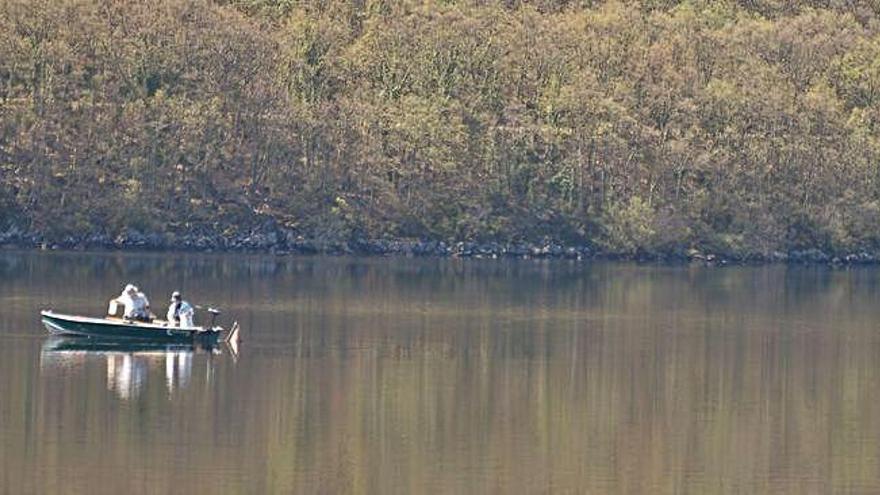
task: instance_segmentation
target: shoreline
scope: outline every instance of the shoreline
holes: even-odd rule
[[[181,235],[129,233],[112,238],[106,235],[94,235],[78,238],[69,237],[59,240],[49,240],[41,234],[29,234],[14,228],[0,234],[0,250],[33,250],[75,252],[91,251],[106,252],[152,252],[235,253],[306,256],[312,255],[382,257],[410,257],[480,259],[549,259],[595,261],[624,261],[675,265],[692,264],[711,266],[779,264],[847,266],[880,264],[880,252],[830,253],[816,248],[741,255],[707,252],[693,248],[676,251],[624,253],[605,252],[590,245],[567,245],[556,241],[530,242],[497,242],[413,240],[409,239],[388,240],[360,239],[346,241],[313,239],[287,232],[272,231],[230,235],[189,233]]]

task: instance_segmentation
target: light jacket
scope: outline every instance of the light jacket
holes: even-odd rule
[[[190,327],[194,327],[194,311],[191,305],[187,301],[182,301],[179,303],[171,303],[169,306],[166,319],[169,326]]]
[[[133,297],[125,291],[113,301],[123,305],[124,307],[124,317],[131,318],[141,316],[148,316],[149,301],[148,300],[144,293],[139,291]],[[112,310],[112,304],[111,306],[111,312],[116,312]]]

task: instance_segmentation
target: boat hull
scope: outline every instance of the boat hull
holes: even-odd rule
[[[188,328],[165,327],[160,325],[95,318],[81,317],[56,313],[44,310],[41,314],[43,324],[50,333],[57,335],[77,336],[93,338],[117,340],[121,339],[138,341],[172,343],[194,343],[213,344],[219,340],[222,330],[218,329]]]

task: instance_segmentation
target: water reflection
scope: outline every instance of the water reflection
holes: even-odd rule
[[[775,267],[716,269],[605,264],[197,256],[28,254],[0,255],[0,494],[125,492],[164,493],[811,493],[880,493],[880,280],[880,270]],[[105,297],[131,278],[154,293],[175,286],[226,309],[245,327],[246,350],[236,362],[235,353],[208,349],[100,347],[89,342],[44,343],[37,314],[47,304],[84,314],[102,311]],[[79,281],[75,292],[57,282],[60,278]]]
[[[168,396],[189,387],[193,373],[193,356],[200,354],[211,356],[229,355],[234,361],[237,357],[237,349],[224,344],[211,346],[108,341],[81,338],[51,337],[46,340],[42,347],[40,359],[41,373],[48,375],[55,373],[68,376],[79,368],[82,372],[88,364],[103,363],[106,368],[106,388],[119,398],[127,400],[139,397],[150,377],[159,382],[158,372],[164,371],[164,385]],[[210,357],[205,362],[205,372],[201,376],[205,384],[209,384],[213,375],[214,359]]]

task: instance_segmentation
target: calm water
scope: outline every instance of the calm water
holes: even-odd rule
[[[874,269],[662,267],[564,262],[251,257],[247,256],[0,253],[0,494],[59,493],[879,493],[880,482],[880,271]],[[242,323],[244,340],[238,349],[91,349],[47,339],[37,317],[41,307],[97,315],[128,280],[137,283],[163,312],[168,293],[179,287],[194,304],[217,304]]]

